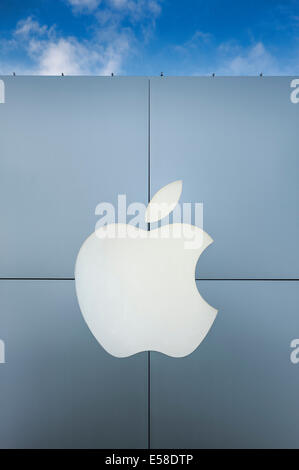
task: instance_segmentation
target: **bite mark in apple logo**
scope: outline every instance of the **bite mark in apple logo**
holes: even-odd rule
[[[119,358],[128,356],[144,351],[157,351],[173,357],[183,357],[193,352],[201,343],[210,329],[217,315],[217,310],[210,306],[201,296],[197,288],[195,278],[195,269],[199,256],[213,241],[209,235],[200,228],[193,225],[183,224],[169,224],[150,231],[146,231],[129,224],[111,224],[91,234],[81,246],[76,262],[75,271],[76,292],[80,308],[87,325],[97,340],[108,353]],[[175,181],[159,190],[149,204],[146,211],[146,221],[150,223],[159,220],[173,210],[179,200],[182,189],[182,181]],[[191,230],[202,242],[194,249],[185,249],[186,234]],[[112,228],[115,234],[122,233],[121,237],[104,236]]]

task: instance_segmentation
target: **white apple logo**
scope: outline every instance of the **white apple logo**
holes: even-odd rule
[[[94,336],[107,352],[116,357],[126,357],[142,351],[151,350],[158,351],[173,357],[183,357],[194,351],[206,336],[214,321],[217,313],[200,295],[197,289],[195,279],[195,268],[199,256],[212,242],[211,237],[200,228],[184,224],[165,225],[154,230],[146,231],[129,224],[113,224],[108,228],[127,233],[121,238],[99,237],[96,232],[92,233],[82,245],[77,258],[75,270],[76,291],[83,317]],[[154,222],[170,212],[176,206],[182,190],[182,181],[176,181],[158,191],[147,208],[146,217],[147,222]],[[201,238],[201,245],[195,249],[185,249],[185,235],[170,236],[176,229],[181,233],[183,228],[190,228]]]

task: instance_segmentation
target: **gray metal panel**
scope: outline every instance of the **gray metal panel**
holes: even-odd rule
[[[147,380],[146,353],[138,354],[127,359],[117,359],[107,354],[96,341],[83,320],[76,299],[73,281],[0,281],[0,338],[6,342],[6,363],[0,365],[0,448],[141,448],[147,446]]]
[[[6,103],[0,105],[0,210],[1,214],[0,277],[72,277],[77,253],[84,239],[93,231],[98,217],[94,213],[97,203],[105,201],[115,203],[119,194],[127,194],[128,203],[135,201],[146,202],[147,194],[148,97],[148,78],[90,77],[0,77],[5,81]]]
[[[199,281],[200,294],[212,305],[219,308],[219,313],[211,330],[204,341],[192,355],[182,359],[172,359],[157,353],[152,353],[151,380],[151,439],[153,448],[276,448],[299,447],[299,413],[298,400],[299,378],[299,365],[292,364],[290,360],[290,341],[298,337],[299,327],[298,305],[299,301],[299,293],[298,282],[220,281]]]
[[[299,192],[298,178],[299,168],[298,146],[299,106],[290,102],[290,77],[229,77],[151,78],[151,170],[152,194],[162,186],[176,179],[183,179],[182,199],[186,202],[204,202],[204,228],[216,242],[202,256],[200,262],[200,277],[257,278],[299,278],[299,219],[298,214]]]

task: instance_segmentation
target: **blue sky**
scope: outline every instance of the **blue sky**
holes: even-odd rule
[[[262,72],[266,75],[299,75],[299,0],[253,0],[249,1],[217,0],[27,0],[0,0],[0,74],[32,74],[55,75],[63,72],[67,75],[106,75],[112,72],[121,75],[157,75],[162,71],[167,75],[205,75],[213,73],[220,75],[256,75]]]

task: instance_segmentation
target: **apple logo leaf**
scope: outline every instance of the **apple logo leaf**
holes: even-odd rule
[[[163,187],[157,192],[155,194],[149,203],[147,207],[145,215],[145,219],[147,223],[151,223],[156,222],[167,216],[171,212],[173,211],[179,200],[182,192],[182,180],[177,180]]]

